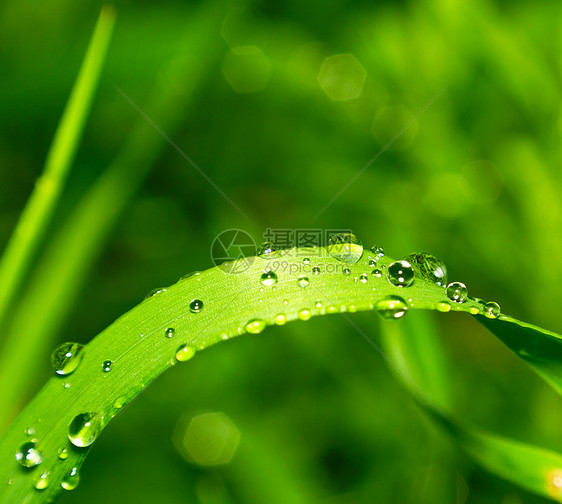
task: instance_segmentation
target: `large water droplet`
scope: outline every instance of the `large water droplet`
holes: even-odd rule
[[[204,305],[203,301],[202,301],[198,299],[193,299],[190,303],[189,307],[191,312],[194,313],[198,313],[203,309]]]
[[[173,338],[173,337],[175,334],[175,329],[170,327],[165,330],[165,336],[168,338]]]
[[[257,255],[264,259],[269,259],[278,255],[279,249],[273,242],[265,242],[258,248]]]
[[[334,258],[343,262],[355,264],[360,260],[363,253],[363,247],[361,241],[354,235],[350,233],[340,233],[331,236],[327,248],[328,253]]]
[[[34,480],[34,484],[35,488],[39,490],[43,490],[47,488],[49,484],[50,480],[50,474],[47,470],[41,474],[35,477]]]
[[[307,321],[311,318],[312,314],[310,309],[306,308],[304,308],[298,311],[298,318],[303,321]]]
[[[447,285],[446,289],[447,297],[451,300],[457,303],[464,303],[468,296],[468,291],[466,285],[460,282],[452,282]]]
[[[280,313],[276,315],[274,319],[276,325],[283,325],[286,323],[287,319],[286,315],[284,313]]]
[[[61,487],[66,490],[71,490],[75,489],[78,485],[80,480],[79,472],[77,467],[74,467],[64,476],[61,482]]]
[[[310,282],[308,277],[306,275],[302,275],[298,277],[297,281],[297,285],[302,288],[304,288],[308,286]]]
[[[197,351],[197,347],[196,347],[192,345],[185,345],[178,350],[176,354],[176,360],[180,362],[184,362],[189,360],[195,355]]]
[[[265,286],[272,286],[276,284],[278,280],[277,274],[272,271],[267,271],[261,275],[260,280],[261,284]]]
[[[112,362],[111,360],[107,360],[102,363],[102,367],[103,371],[107,373],[111,371]]]
[[[246,324],[245,328],[248,333],[254,334],[258,334],[262,332],[268,324],[263,320],[259,319],[252,319]]]
[[[414,281],[414,271],[411,265],[408,261],[402,260],[400,261],[396,261],[392,263],[388,266],[387,277],[390,282],[394,285],[398,287],[409,287]]]
[[[501,313],[501,309],[498,303],[494,302],[495,301],[491,301],[484,304],[484,315],[488,318],[493,319],[498,318]]]
[[[451,309],[451,305],[447,302],[443,301],[443,302],[436,303],[435,307],[437,311],[444,312],[449,312]]]
[[[38,465],[43,461],[43,457],[41,451],[36,448],[36,442],[30,441],[21,445],[16,453],[15,457],[21,466],[28,468],[34,467]]]
[[[397,296],[388,296],[383,299],[378,301],[374,306],[380,316],[385,319],[398,319],[404,316],[408,309],[406,302],[401,297]]]
[[[76,416],[69,425],[68,436],[73,445],[80,447],[90,446],[94,442],[101,431],[102,427],[102,418],[99,414],[91,412],[86,413],[82,413]]]
[[[67,342],[58,346],[51,354],[51,360],[52,366],[56,374],[63,376],[69,375],[75,371],[83,358],[84,352],[84,345],[77,343]]]
[[[404,258],[407,261],[413,266],[414,270],[420,274],[420,276],[427,280],[440,286],[444,286],[447,285],[447,270],[445,264],[440,259],[433,255],[425,252],[418,253],[414,253],[409,255]]]

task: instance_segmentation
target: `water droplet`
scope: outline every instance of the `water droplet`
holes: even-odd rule
[[[84,345],[77,343],[67,342],[58,346],[51,354],[51,360],[52,366],[56,374],[61,376],[65,376],[69,375],[75,371],[83,358],[84,352]]]
[[[248,333],[253,334],[258,334],[262,332],[268,324],[263,320],[259,319],[252,319],[246,324],[245,328]]]
[[[272,286],[277,283],[278,279],[277,275],[273,271],[270,271],[263,273],[260,278],[260,281],[262,285],[267,286]]]
[[[451,305],[447,302],[443,301],[445,302],[440,302],[435,305],[436,310],[442,312],[449,312],[451,309]]]
[[[476,315],[480,313],[480,309],[479,308],[475,306],[471,306],[470,308],[469,306],[469,313],[473,315]]]
[[[409,287],[414,281],[414,271],[411,265],[408,261],[402,260],[400,261],[396,261],[392,263],[388,266],[387,277],[390,282],[394,285],[398,287]]]
[[[62,460],[63,460],[67,459],[68,455],[68,450],[65,448],[60,448],[58,451],[58,458]]]
[[[286,315],[284,313],[280,313],[276,315],[274,319],[276,325],[283,325],[286,323],[287,319]]]
[[[47,488],[49,484],[50,480],[50,474],[47,470],[41,474],[35,477],[34,482],[34,484],[35,488],[39,490],[43,490]]]
[[[202,301],[198,299],[193,299],[190,303],[189,307],[191,312],[194,313],[198,313],[202,310],[204,306],[203,301]]]
[[[15,457],[21,466],[28,468],[34,467],[40,464],[43,459],[41,451],[36,448],[36,443],[32,440],[21,445],[16,453]]]
[[[121,396],[117,398],[116,398],[113,403],[113,407],[116,409],[121,409],[126,403],[126,398],[125,396]]]
[[[310,259],[308,258],[303,258],[303,263],[306,265],[310,264]]]
[[[360,275],[359,280],[362,283],[367,283],[368,279],[368,275],[365,273],[364,273]]]
[[[306,275],[302,275],[298,277],[297,281],[297,285],[302,288],[304,288],[308,286],[310,282],[308,277]]]
[[[103,362],[102,367],[103,371],[106,372],[106,373],[111,371],[112,362],[111,360],[107,360]]]
[[[96,413],[88,412],[90,413],[82,413],[76,416],[69,425],[68,436],[73,445],[79,447],[84,447],[89,446],[94,442],[101,431],[102,427],[102,417]]]
[[[380,278],[382,275],[382,271],[379,269],[373,269],[371,273],[374,276],[378,278]]]
[[[148,292],[144,298],[145,299],[147,299],[159,294],[166,292],[166,288],[156,288]]]
[[[501,313],[501,310],[500,305],[493,301],[491,301],[484,304],[484,315],[488,318],[493,319],[498,318]]]
[[[322,302],[319,300],[318,299],[315,303],[315,308],[321,308],[322,306]]]
[[[356,263],[360,260],[363,253],[363,247],[361,241],[356,236],[351,233],[340,233],[331,236],[327,248],[329,254],[336,259],[346,263]]]
[[[197,276],[201,274],[200,273],[199,271],[194,271],[192,272],[186,273],[186,274],[180,277],[179,281],[184,280],[193,276]]]
[[[376,266],[377,261],[374,259],[370,259],[368,263],[368,265],[372,267]]]
[[[421,252],[419,253],[414,253],[407,256],[404,259],[412,265],[415,271],[419,273],[420,276],[427,280],[440,286],[447,286],[447,270],[445,264],[440,259],[433,255],[425,252]]]
[[[74,467],[64,476],[61,482],[61,487],[66,490],[71,490],[75,489],[78,485],[80,480],[79,472],[77,467]]]
[[[25,429],[25,435],[28,436],[34,436],[36,433],[35,429],[31,427]]]
[[[185,345],[178,350],[176,354],[176,360],[180,362],[184,362],[189,360],[196,354],[197,350],[196,346],[190,345]]]
[[[376,246],[372,246],[370,250],[375,256],[375,258],[380,258],[384,256],[384,251],[383,247],[374,245]]]
[[[321,273],[319,272],[321,271],[319,267],[317,266],[313,267],[312,270],[313,274],[317,275]]]
[[[385,319],[398,319],[404,316],[408,309],[406,302],[401,297],[397,296],[389,296],[379,301],[375,304],[375,308],[381,317]]]
[[[71,387],[71,384],[69,382],[65,382],[64,384],[64,388],[67,389]]]
[[[466,285],[460,282],[452,282],[447,285],[446,289],[447,297],[451,300],[457,303],[464,303],[468,296],[468,291]]]
[[[258,256],[264,259],[268,259],[272,257],[276,257],[278,255],[279,249],[273,242],[263,242],[257,252]]]
[[[351,274],[351,270],[348,268],[344,268],[343,270],[343,274],[345,275],[349,275]]]
[[[306,308],[304,308],[298,311],[298,318],[303,321],[307,321],[311,318],[312,314],[310,309]]]
[[[175,329],[170,327],[165,330],[165,336],[168,338],[173,338],[173,337],[175,334]]]

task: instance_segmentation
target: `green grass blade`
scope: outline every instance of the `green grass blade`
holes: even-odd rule
[[[0,428],[21,407],[19,402],[33,383],[34,375],[18,376],[19,361],[26,359],[31,367],[49,351],[54,337],[79,295],[80,288],[91,266],[100,254],[113,227],[148,174],[159,154],[166,145],[166,140],[140,115],[131,133],[115,160],[101,176],[50,240],[34,271],[33,275],[14,312],[9,330],[9,337],[0,359],[0,400],[4,406],[0,413]],[[208,4],[194,17],[181,46],[181,55],[173,59],[156,82],[155,91],[147,110],[166,131],[172,131],[184,117],[187,107],[202,83],[209,67],[213,64],[221,47],[208,41],[209,33],[215,33],[220,25],[216,6]],[[28,328],[23,336],[19,329],[23,323]],[[197,48],[197,51],[185,51],[184,47]],[[181,86],[168,84],[181,81]],[[31,356],[28,348],[36,349]],[[130,106],[123,100],[124,107]]]
[[[394,324],[383,324],[383,337],[384,347],[400,370],[393,369],[416,401],[429,416],[450,435],[457,445],[470,457],[488,471],[534,493],[562,502],[562,454],[507,438],[485,431],[453,417],[428,386],[432,382],[425,380],[423,369],[425,360],[416,358],[410,351],[406,358],[402,349],[404,341],[417,340],[420,335],[426,336],[426,332],[416,319],[416,323]]]
[[[115,12],[112,7],[104,6],[100,14],[77,78],[57,129],[47,157],[43,173],[37,181],[34,189],[20,217],[15,230],[7,245],[0,262],[0,324],[4,320],[14,295],[20,287],[48,224],[63,188],[78,146],[97,86],[115,21]]]

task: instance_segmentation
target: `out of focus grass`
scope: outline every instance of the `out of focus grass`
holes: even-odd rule
[[[234,227],[244,228],[258,240],[264,228],[353,228],[365,243],[379,242],[393,255],[426,249],[445,259],[452,278],[466,282],[472,294],[498,300],[505,312],[560,332],[561,224],[559,47],[553,39],[561,16],[556,3],[428,2],[323,2],[246,3],[219,2],[206,10],[200,2],[146,4],[116,2],[119,19],[102,81],[75,165],[49,234],[52,238],[108,176],[108,166],[126,150],[130,169],[116,183],[110,203],[114,212],[96,241],[80,252],[87,256],[80,271],[53,308],[61,317],[43,333],[51,341],[87,341],[153,287],[174,282],[179,273],[210,267],[209,246],[217,232]],[[376,495],[381,502],[451,502],[451,495],[476,503],[543,502],[477,469],[456,454],[418,412],[377,356],[345,321],[331,318],[285,328],[272,328],[261,336],[222,344],[164,376],[105,431],[86,463],[80,488],[60,501],[153,501],[217,503],[242,502],[366,502]],[[27,4],[8,0],[2,5],[0,55],[0,246],[4,247],[39,173],[99,7],[96,3]],[[450,393],[457,414],[494,431],[561,451],[560,399],[477,323],[453,315],[440,317],[444,349],[450,360]],[[181,414],[222,410],[241,431],[241,444],[229,465],[208,469],[186,462],[172,446],[172,432]],[[317,80],[326,57],[352,53],[367,75],[359,98],[332,102]],[[19,295],[31,312],[53,298],[56,281],[56,239],[28,277],[33,281]],[[115,89],[121,88],[253,219],[248,223],[153,130]],[[315,222],[312,216],[443,86],[447,91]],[[29,396],[50,376],[47,353],[32,367],[22,363],[14,372],[30,378]],[[9,321],[0,329],[6,334],[35,329],[33,315]],[[158,97],[180,95],[188,88],[191,99],[159,107]],[[356,322],[376,337],[372,316],[357,314]],[[88,223],[94,233],[103,220],[93,212]],[[155,146],[150,155],[136,157],[148,144]],[[194,18],[201,32],[194,36]]]

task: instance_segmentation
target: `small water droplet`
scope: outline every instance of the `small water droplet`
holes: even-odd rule
[[[343,262],[355,264],[361,259],[363,252],[363,247],[361,241],[356,236],[351,233],[340,233],[331,236],[327,248],[328,253],[334,258]]]
[[[76,416],[69,425],[68,436],[73,445],[79,447],[84,447],[89,446],[94,442],[101,431],[102,427],[102,417],[96,413],[90,412],[86,413],[82,413]]]
[[[315,307],[317,308],[321,308],[322,306],[322,302],[319,300],[318,299],[315,303]]]
[[[374,259],[370,259],[368,263],[368,265],[372,267],[376,266],[377,261]]]
[[[303,258],[303,263],[306,265],[310,264],[310,260],[307,256],[307,258]]]
[[[375,258],[380,258],[384,256],[384,251],[383,247],[374,245],[376,246],[372,246],[370,250],[375,256]]]
[[[468,290],[465,284],[458,282],[452,282],[447,285],[446,289],[447,297],[451,300],[457,303],[464,303],[468,296]]]
[[[367,283],[368,279],[368,275],[365,273],[364,273],[360,275],[359,280],[362,283]]]
[[[484,304],[484,314],[487,318],[494,319],[498,318],[501,313],[501,309],[498,303],[494,302],[495,301],[491,301]]]
[[[190,345],[185,345],[180,348],[177,352],[175,357],[177,361],[181,362],[185,362],[189,360],[196,354],[197,350],[196,346]]]
[[[153,289],[145,295],[144,299],[147,299],[159,294],[166,292],[166,288],[165,288],[159,287],[161,288],[157,288]]]
[[[317,266],[313,267],[312,270],[313,274],[317,275],[320,274],[321,271],[319,267]]]
[[[58,451],[58,458],[62,460],[63,460],[67,459],[68,455],[68,450],[65,448],[60,448]]]
[[[263,320],[259,319],[251,319],[245,326],[246,331],[251,334],[258,334],[262,332],[268,324]]]
[[[102,363],[102,367],[103,371],[107,373],[111,371],[112,361],[110,360],[106,360]]]
[[[36,434],[36,430],[34,428],[30,427],[26,429],[25,430],[25,435],[28,436],[34,436]]]
[[[311,318],[312,314],[310,309],[306,308],[304,308],[298,311],[298,318],[303,321],[307,321]]]
[[[382,271],[379,269],[373,269],[371,273],[374,276],[378,278],[380,278],[382,275]]]
[[[171,327],[170,327],[165,330],[165,336],[168,338],[173,338],[175,334],[175,329]]]
[[[302,275],[298,277],[297,281],[297,285],[302,288],[304,288],[308,286],[310,282],[308,277],[306,275]]]
[[[65,376],[69,375],[75,371],[83,358],[84,352],[84,345],[77,343],[67,342],[58,346],[51,354],[51,360],[52,366],[56,374],[60,376]]]
[[[400,260],[402,261],[396,261],[392,263],[388,266],[387,277],[390,282],[394,285],[398,287],[407,287],[411,286],[414,281],[414,271],[411,265],[408,261]]]
[[[21,466],[28,468],[34,467],[38,465],[43,461],[43,457],[41,451],[36,448],[36,442],[30,441],[21,445],[16,453],[15,457]]]
[[[263,242],[257,252],[258,256],[264,259],[267,259],[278,256],[279,248],[272,242]]]
[[[80,480],[79,472],[77,467],[74,467],[64,476],[61,482],[61,487],[66,490],[71,490],[75,489],[78,485]]]
[[[193,299],[190,303],[189,307],[191,312],[194,313],[198,313],[202,310],[204,306],[203,301],[202,301],[198,299]]]
[[[117,398],[116,398],[113,403],[113,407],[116,409],[121,409],[126,403],[126,398],[125,396],[121,396]]]
[[[351,270],[348,268],[344,268],[343,270],[343,274],[345,275],[349,275],[351,274]]]
[[[435,305],[436,310],[442,312],[449,312],[451,309],[451,305],[447,302],[443,301],[445,302],[440,302]]]
[[[408,309],[406,302],[401,297],[397,296],[389,296],[375,303],[375,308],[380,316],[385,319],[398,319],[404,316]]]
[[[49,484],[50,480],[50,474],[47,470],[41,474],[35,477],[34,480],[34,484],[35,488],[39,490],[43,490],[47,488]]]
[[[279,313],[274,317],[274,321],[276,325],[283,325],[286,323],[287,319],[286,315],[283,313]]]
[[[71,384],[69,382],[65,382],[64,384],[64,388],[67,389],[71,387]]]
[[[180,277],[179,281],[184,280],[193,276],[199,276],[200,274],[200,272],[198,271],[194,271],[192,272],[186,273],[186,274]]]
[[[261,275],[260,280],[261,284],[265,286],[272,286],[276,284],[278,280],[277,274],[272,271],[267,271]]]
[[[420,276],[427,280],[440,286],[444,286],[447,285],[447,270],[445,264],[440,259],[433,255],[425,252],[421,252],[419,253],[414,253],[407,256],[404,259],[412,265],[415,271],[419,273]]]

